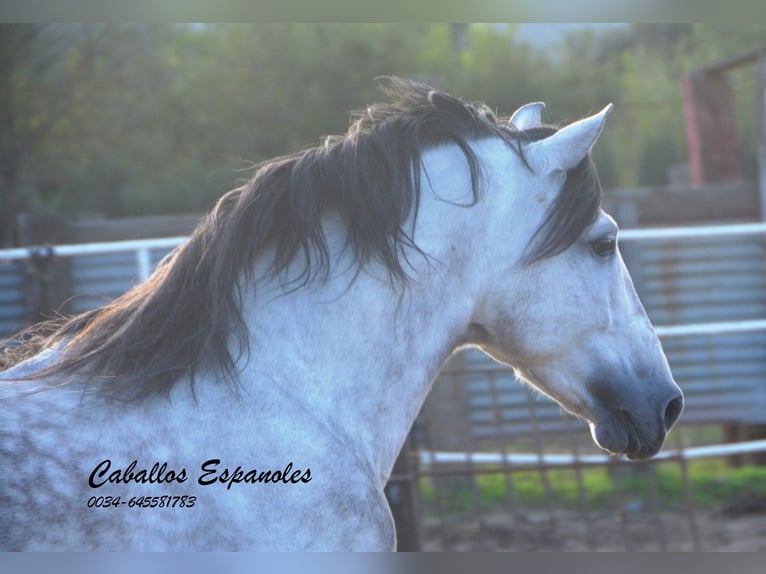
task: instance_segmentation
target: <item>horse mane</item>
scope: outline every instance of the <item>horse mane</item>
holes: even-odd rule
[[[421,253],[404,224],[412,214],[416,221],[421,187],[420,177],[423,152],[448,142],[460,148],[470,169],[474,204],[479,198],[482,165],[469,144],[478,139],[499,137],[523,158],[520,142],[549,136],[556,128],[539,128],[518,132],[501,123],[485,105],[471,105],[421,83],[389,77],[383,90],[388,100],[352,114],[349,130],[344,135],[327,137],[317,146],[258,164],[253,177],[245,184],[225,194],[192,233],[191,238],[166,257],[148,279],[106,305],[63,321],[34,324],[14,343],[5,343],[0,351],[0,369],[7,368],[51,345],[61,345],[62,351],[54,362],[33,374],[34,378],[56,376],[62,385],[77,375],[96,382],[99,392],[137,398],[168,392],[179,378],[189,374],[192,382],[201,369],[212,369],[224,379],[236,380],[235,363],[249,349],[248,332],[240,311],[242,284],[253,280],[256,259],[268,247],[275,251],[265,277],[282,277],[299,255],[304,263],[298,275],[290,279],[292,289],[327,278],[331,267],[328,245],[322,229],[322,216],[332,209],[343,221],[357,270],[374,260],[385,266],[393,283],[407,281],[407,250]],[[550,256],[567,248],[596,217],[601,196],[590,157],[568,175],[565,186],[577,188],[577,194],[565,193],[553,204],[541,229],[544,240],[535,246],[531,259]]]

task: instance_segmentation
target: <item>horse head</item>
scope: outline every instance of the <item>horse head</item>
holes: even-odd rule
[[[607,451],[641,460],[657,453],[684,406],[681,392],[673,379],[661,345],[637,295],[619,249],[617,223],[600,208],[600,187],[590,153],[613,106],[609,105],[599,113],[558,129],[541,126],[541,102],[521,107],[510,119],[509,130],[517,133],[521,160],[493,166],[494,180],[487,197],[489,224],[483,241],[495,247],[476,256],[487,277],[473,321],[479,347],[495,359],[513,366],[518,376],[588,423],[595,442]]]

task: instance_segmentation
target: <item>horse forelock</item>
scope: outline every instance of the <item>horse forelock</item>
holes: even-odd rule
[[[405,224],[409,217],[417,218],[423,152],[436,146],[449,143],[459,146],[469,166],[474,202],[478,201],[482,173],[480,161],[469,144],[474,140],[498,136],[523,158],[520,141],[545,137],[551,133],[541,129],[517,132],[500,123],[487,107],[470,105],[426,85],[393,78],[383,90],[389,99],[353,114],[346,135],[326,137],[319,146],[258,164],[250,182],[224,195],[184,244],[171,253],[149,279],[100,309],[75,317],[46,337],[47,344],[62,343],[61,358],[35,375],[61,381],[84,375],[100,394],[140,398],[167,392],[184,374],[194,378],[200,369],[211,369],[225,379],[234,381],[236,358],[250,349],[247,329],[240,312],[239,300],[244,280],[252,285],[256,258],[272,245],[274,254],[265,276],[279,278],[302,255],[303,269],[287,281],[293,289],[328,277],[331,261],[321,218],[329,209],[339,213],[358,269],[372,260],[384,265],[393,281],[407,282],[407,250],[419,250]],[[568,247],[594,216],[593,167],[588,157],[567,176],[564,192],[555,200],[539,232],[543,239],[535,251],[537,257],[547,257]]]

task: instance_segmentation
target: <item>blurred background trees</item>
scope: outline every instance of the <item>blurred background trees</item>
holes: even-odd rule
[[[518,25],[378,24],[94,25],[0,25],[0,37],[0,244],[12,244],[15,214],[25,212],[118,216],[203,211],[248,173],[253,163],[318,142],[322,135],[346,131],[349,112],[379,98],[374,78],[394,74],[422,79],[471,101],[483,101],[504,115],[526,101],[545,100],[547,121],[562,122],[596,111],[611,100],[617,106],[595,155],[605,187],[664,184],[669,167],[686,160],[680,78],[695,67],[766,44],[765,25],[636,24],[620,27],[572,29],[557,42],[539,43]],[[756,71],[742,70],[733,77],[745,168],[755,174]]]

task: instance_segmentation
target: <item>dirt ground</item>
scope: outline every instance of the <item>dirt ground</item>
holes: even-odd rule
[[[766,551],[766,500],[748,500],[731,504],[715,510],[697,510],[693,514],[670,512],[655,514],[643,511],[605,514],[591,513],[586,521],[581,513],[556,511],[552,514],[545,512],[531,512],[515,518],[510,514],[497,513],[485,515],[481,521],[472,520],[441,522],[434,520],[426,521],[421,530],[421,551],[682,551],[714,551],[753,552]]]

